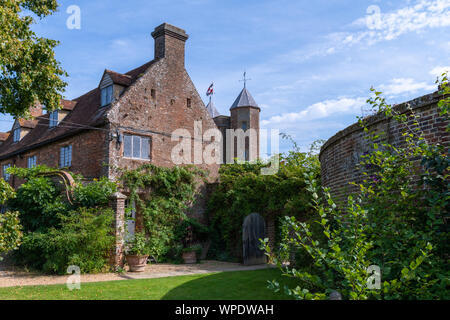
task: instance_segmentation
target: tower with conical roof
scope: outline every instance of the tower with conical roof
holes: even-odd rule
[[[255,134],[250,134],[245,137],[245,146],[244,159],[239,160],[252,161],[259,158],[260,124],[260,109],[249,91],[248,91],[244,81],[244,87],[230,108],[231,115],[230,124],[233,130],[242,129],[245,133],[250,129],[254,130]],[[240,158],[237,153],[236,142],[234,145],[234,158]],[[255,150],[256,152],[250,151]]]

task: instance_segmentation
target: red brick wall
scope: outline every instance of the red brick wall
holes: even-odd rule
[[[145,163],[151,163],[158,166],[169,167],[176,166],[171,157],[172,149],[180,142],[171,142],[171,133],[177,129],[186,129],[194,139],[194,122],[198,121],[202,123],[203,134],[208,129],[217,129],[188,74],[181,64],[173,61],[170,56],[159,60],[132,86],[125,91],[120,100],[114,104],[108,114],[112,129],[118,129],[120,133],[133,133],[151,138],[151,161],[123,158],[123,143],[118,145],[116,141],[110,141],[108,154],[110,166],[108,176],[112,179],[118,178],[114,167],[134,169]],[[206,198],[200,196],[190,211],[190,215],[205,223]],[[209,181],[213,182],[217,180],[220,165],[202,163],[197,165],[209,172]],[[201,182],[199,186],[202,195],[207,195],[206,186]],[[191,146],[192,164],[194,161],[194,142],[192,139]],[[210,142],[204,142],[202,149]],[[192,100],[188,107],[187,99]],[[155,93],[155,98],[151,94],[153,89]]]
[[[103,164],[108,160],[105,158],[107,145],[107,132],[100,130],[93,130],[83,132],[68,138],[54,142],[45,146],[32,150],[20,155],[4,160],[0,162],[1,170],[3,170],[3,165],[9,163],[18,167],[26,168],[28,157],[36,155],[38,165],[44,164],[50,167],[59,168],[60,147],[72,145],[72,165],[68,170],[81,174],[88,179],[97,178],[106,174],[107,171]],[[17,178],[12,176],[10,182],[16,188],[23,182]]]
[[[256,157],[259,158],[260,154],[259,146],[260,142],[260,110],[256,108],[252,107],[239,107],[231,110],[231,116],[230,121],[232,129],[241,129],[240,125],[241,121],[247,121],[248,129],[253,129],[257,131],[256,141],[249,141],[249,139],[246,139],[245,148],[249,151],[249,143],[256,144]],[[236,139],[235,141],[234,150],[234,154],[233,158],[237,156],[237,150]]]
[[[333,196],[338,200],[345,200],[346,196],[351,193],[357,191],[356,187],[350,185],[350,182],[360,182],[362,179],[362,173],[356,167],[360,160],[360,156],[368,150],[368,145],[364,137],[364,133],[357,122],[351,126],[339,132],[327,141],[322,148],[320,156],[322,175],[322,185],[330,188]],[[440,98],[439,94],[436,93],[427,95],[408,102],[416,115],[419,117],[419,124],[428,142],[435,143],[439,143],[449,148],[450,140],[449,134],[445,129],[448,123],[444,118],[439,115],[437,104]],[[387,133],[386,139],[395,146],[401,145],[402,141],[402,134],[405,130],[404,125],[399,125],[394,119],[388,119],[382,115],[376,115],[369,118],[370,129],[382,130]],[[396,107],[399,112],[404,113],[408,113],[406,107],[407,102]]]
[[[185,70],[165,59],[161,59],[131,87],[126,90],[121,99],[114,105],[109,113],[109,117],[112,128],[118,128],[121,133],[137,132],[135,134],[151,137],[151,163],[160,166],[170,167],[174,166],[171,156],[172,150],[179,142],[171,142],[171,133],[177,129],[186,129],[194,138],[194,121],[202,122],[203,134],[207,129],[217,128],[207,111],[198,93],[189,76]],[[131,168],[135,168],[147,161],[127,159],[123,157],[123,144],[119,145],[113,140],[109,147],[109,156],[112,167],[109,174],[112,179],[117,173],[113,170],[113,166]],[[219,165],[210,165],[202,164],[199,166],[210,171],[210,180],[213,181],[217,178]],[[194,140],[192,142],[192,160],[194,160]],[[151,98],[151,89],[155,90],[156,96]],[[191,107],[187,105],[187,98],[191,99]],[[205,142],[203,147],[209,143]]]

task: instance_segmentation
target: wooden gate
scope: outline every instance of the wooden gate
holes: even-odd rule
[[[243,259],[245,265],[252,265],[265,264],[267,261],[263,251],[259,249],[260,243],[260,239],[266,238],[266,230],[265,222],[261,215],[257,213],[253,213],[245,218],[243,225]]]

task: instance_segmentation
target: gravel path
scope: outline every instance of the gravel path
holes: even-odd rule
[[[269,265],[245,266],[241,264],[215,261],[203,261],[199,264],[189,265],[153,264],[147,265],[145,272],[140,273],[126,272],[122,274],[113,273],[95,274],[81,275],[81,283],[121,280],[158,278],[176,276],[222,272],[239,271],[260,270],[274,267]],[[0,264],[0,287],[26,286],[33,285],[65,284],[67,280],[68,276],[54,276],[44,275],[37,273],[24,271],[13,267]]]

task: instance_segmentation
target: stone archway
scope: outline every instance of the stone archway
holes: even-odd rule
[[[266,257],[264,253],[260,248],[260,239],[266,238],[266,227],[265,222],[262,216],[257,213],[252,213],[245,218],[243,225],[243,259],[244,265],[252,265],[265,264],[267,261]]]

